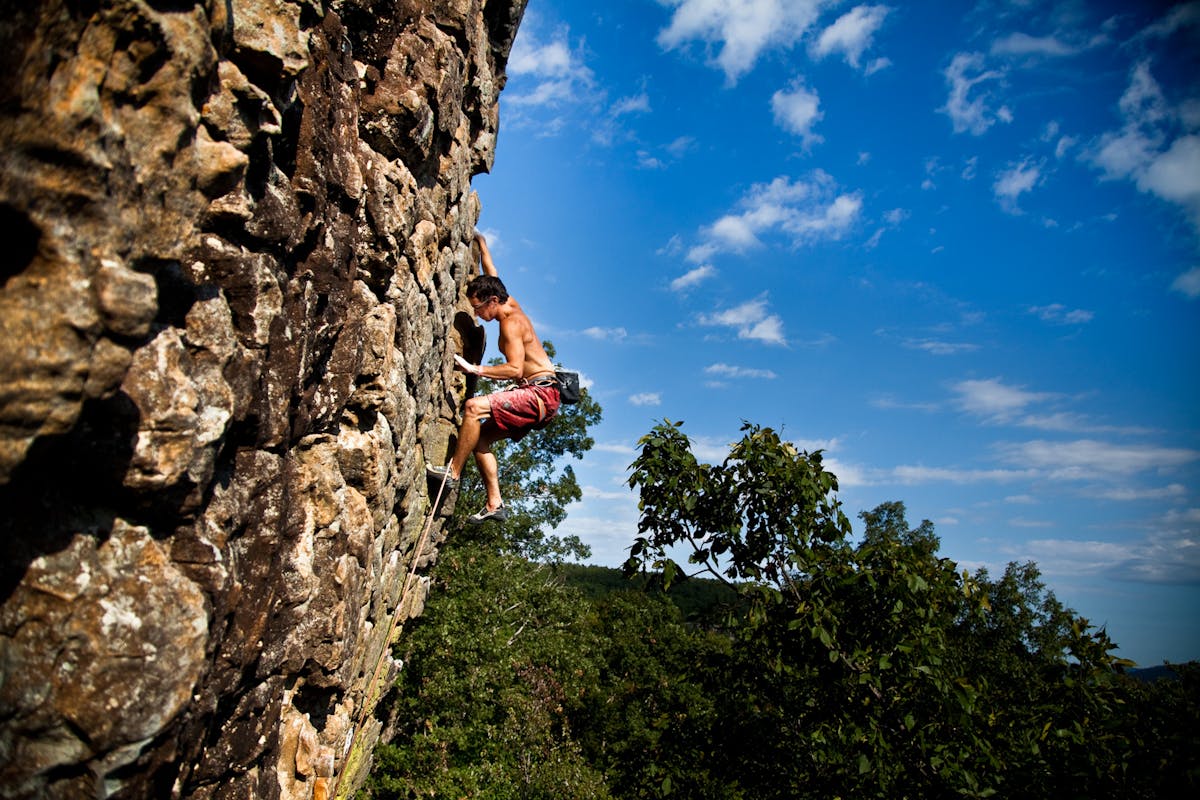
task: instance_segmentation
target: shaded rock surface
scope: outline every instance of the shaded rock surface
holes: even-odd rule
[[[451,353],[477,334],[459,292],[472,271],[471,235],[480,211],[470,178],[491,168],[504,70],[524,0],[0,0],[0,226],[6,233],[0,281],[0,797],[96,797],[297,798],[349,796],[363,776],[380,729],[372,707],[397,672],[388,644],[426,599],[419,571],[435,557],[445,511],[434,509],[422,464],[446,460],[466,383],[452,368]]]

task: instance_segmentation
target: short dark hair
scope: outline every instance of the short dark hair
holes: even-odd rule
[[[467,286],[467,298],[487,298],[495,296],[501,304],[506,302],[509,296],[503,282],[497,277],[489,275],[481,275],[474,278]]]

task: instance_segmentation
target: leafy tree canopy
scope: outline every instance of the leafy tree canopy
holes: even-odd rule
[[[910,530],[901,503],[887,503],[861,515],[867,529],[857,547],[849,541],[850,527],[836,497],[837,478],[824,470],[820,452],[803,453],[769,429],[747,424],[722,465],[699,464],[679,423],[664,422],[642,438],[629,485],[641,491],[639,529],[626,570],[661,569],[668,580],[681,570],[668,553],[682,545],[703,571],[737,586],[750,600],[748,614],[730,621],[739,643],[732,687],[748,704],[725,723],[736,730],[744,771],[773,775],[769,797],[830,796],[881,797],[1029,795],[1055,775],[1076,794],[1084,786],[1097,797],[1126,787],[1111,767],[1120,757],[1088,747],[1087,725],[1113,715],[1120,667],[1108,636],[1057,603],[1032,566],[1011,566],[1000,582],[959,572],[952,561],[937,556],[938,540],[928,520]]]
[[[390,702],[392,743],[381,747],[366,796],[382,800],[417,797],[822,800],[830,798],[1145,798],[1194,796],[1200,787],[1199,675],[1194,664],[1174,668],[1175,679],[1146,683],[1126,676],[1107,635],[1058,602],[1033,564],[1009,564],[1001,576],[964,572],[939,554],[932,522],[909,527],[903,503],[890,501],[858,515],[866,527],[856,542],[836,495],[837,479],[824,469],[820,453],[803,453],[769,429],[748,425],[721,465],[699,464],[679,424],[663,422],[642,439],[630,483],[640,491],[641,519],[626,567],[643,591],[607,585],[607,576],[528,558],[564,552],[530,534],[512,544],[499,535],[450,539],[435,572],[436,593],[397,654],[407,662]],[[686,617],[665,596],[701,582],[706,596]],[[683,549],[689,568],[712,580],[692,581],[671,557]],[[589,585],[587,594],[567,584],[570,576]]]

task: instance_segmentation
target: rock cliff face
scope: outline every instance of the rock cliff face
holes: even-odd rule
[[[0,0],[0,427],[0,797],[172,797],[303,798],[351,795],[380,731],[373,706],[397,672],[387,644],[425,601],[419,570],[434,557],[444,518],[423,475],[424,459],[444,463],[466,386],[451,366],[451,352],[481,344],[459,293],[474,264],[469,240],[480,210],[469,180],[491,166],[504,68],[524,0]]]

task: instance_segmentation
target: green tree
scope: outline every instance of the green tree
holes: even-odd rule
[[[603,776],[586,762],[572,732],[571,716],[586,700],[598,668],[592,657],[590,607],[577,592],[567,589],[557,572],[538,561],[587,556],[589,551],[576,536],[558,537],[547,532],[563,522],[566,505],[582,496],[568,457],[581,458],[594,443],[587,430],[601,418],[601,409],[585,390],[579,404],[563,407],[548,426],[516,442],[504,441],[493,447],[500,469],[501,489],[511,515],[503,525],[466,526],[465,517],[485,501],[482,483],[475,468],[464,471],[451,530],[433,573],[433,590],[425,611],[397,648],[405,666],[387,702],[392,741],[377,748],[375,769],[363,795],[374,798],[457,797],[534,800],[538,798],[607,798]],[[479,392],[499,388],[482,379]],[[555,356],[551,343],[544,342],[548,355]]]
[[[872,546],[893,542],[901,546],[915,548],[931,556],[940,548],[940,539],[934,532],[933,522],[925,520],[915,529],[908,529],[905,503],[896,501],[882,503],[873,510],[860,512],[859,516],[865,524],[863,545]]]
[[[478,797],[493,800],[600,800],[610,797],[601,774],[588,763],[573,735],[571,717],[594,694],[597,667],[589,606],[577,592],[566,589],[552,567],[470,542],[445,551],[437,569],[436,596],[403,643],[403,668],[390,701],[391,743],[376,747],[376,764],[364,794],[378,800],[397,800],[422,797]]]
[[[848,542],[849,526],[835,496],[837,479],[823,469],[820,453],[802,453],[768,429],[748,425],[722,465],[698,464],[678,424],[663,423],[642,439],[630,483],[640,490],[641,519],[627,569],[660,568],[669,579],[681,569],[668,555],[681,544],[691,551],[688,561],[744,592],[749,613],[730,622],[736,642],[722,710],[730,753],[736,753],[748,797],[860,797],[1031,796],[1052,786],[1060,796],[1104,796],[1106,789],[1129,787],[1112,779],[1126,764],[1121,737],[1111,735],[1120,721],[1119,666],[1107,636],[1059,605],[1029,574],[1016,571],[998,585],[957,572],[956,564],[939,556],[931,522],[909,530],[902,503],[888,503],[862,515],[867,530],[857,547]],[[996,646],[1007,650],[1010,660],[992,668]],[[1014,680],[1006,684],[998,671],[1007,670]]]
[[[1010,564],[1001,577],[965,573],[939,554],[932,522],[909,528],[903,503],[889,502],[858,514],[866,528],[856,544],[819,453],[800,452],[769,429],[748,425],[722,465],[699,464],[678,424],[662,423],[643,438],[630,483],[640,489],[641,519],[626,571],[646,571],[638,592],[612,587],[588,595],[564,584],[565,566],[532,561],[524,544],[507,545],[498,529],[476,538],[455,537],[444,547],[427,612],[404,641],[405,668],[390,703],[392,744],[380,747],[366,796],[381,799],[426,797],[816,800],[820,798],[1078,797],[1149,798],[1193,795],[1200,779],[1200,745],[1194,722],[1200,703],[1200,675],[1191,664],[1177,668],[1178,679],[1145,684],[1125,676],[1109,639],[1053,597],[1033,564]],[[670,557],[681,547],[725,613],[684,618],[665,593],[693,582]]]
[[[591,551],[576,535],[559,536],[551,533],[566,517],[566,506],[582,497],[573,468],[566,461],[568,457],[579,459],[595,444],[588,430],[601,420],[602,409],[585,388],[578,404],[561,406],[557,415],[545,428],[531,433],[518,441],[502,440],[491,448],[498,461],[501,492],[510,516],[503,526],[491,524],[472,529],[465,525],[465,518],[484,504],[486,497],[478,471],[473,466],[465,469],[455,510],[456,537],[468,537],[534,560],[587,559]],[[480,379],[478,393],[485,394],[503,387],[485,379]],[[551,359],[555,356],[555,349],[550,341],[542,343]]]
[[[1157,783],[1155,776],[1130,767],[1141,757],[1130,735],[1131,690],[1138,688],[1123,677],[1122,670],[1132,664],[1112,656],[1114,645],[1104,630],[1094,630],[1087,621],[1062,604],[1044,584],[1035,563],[1009,563],[1000,579],[992,580],[985,569],[977,572],[973,580],[985,603],[960,621],[954,632],[958,647],[969,661],[989,710],[986,731],[1001,762],[997,771],[1004,776],[1003,794],[1011,798],[1066,797],[1156,797],[1158,793],[1145,791]]]
[[[656,590],[636,591],[625,589],[600,598],[595,603],[599,653],[598,691],[591,695],[576,731],[592,763],[603,770],[615,798],[708,798],[724,800],[741,797],[736,771],[724,756],[719,691],[728,674],[730,647],[729,638],[685,624],[679,608]]]
[[[754,616],[785,595],[799,601],[797,579],[832,550],[844,547],[843,538],[851,528],[833,494],[837,488],[836,476],[822,469],[820,453],[799,453],[772,430],[745,425],[746,434],[720,468],[698,462],[690,450],[690,442],[680,430],[680,424],[667,421],[640,440],[641,451],[633,466],[630,487],[640,490],[638,535],[631,547],[627,570],[633,573],[647,565],[662,571],[668,587],[681,568],[665,552],[678,544],[690,545],[689,563],[730,586],[743,582],[740,588],[755,595]]]
[[[1200,716],[1200,661],[1167,666],[1166,676],[1147,682],[1132,678],[1125,678],[1131,696],[1126,708],[1123,732],[1130,749],[1125,779],[1127,783],[1136,783],[1141,792],[1138,796],[1148,798],[1195,797],[1200,789],[1200,729],[1195,722]]]

